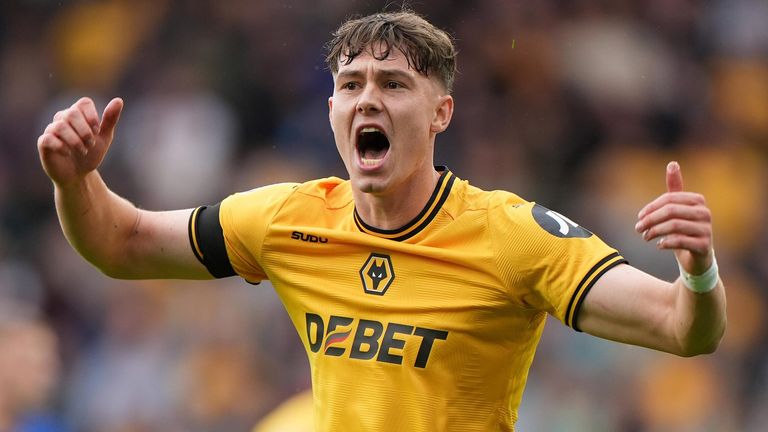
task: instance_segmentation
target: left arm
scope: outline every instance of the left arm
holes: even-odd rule
[[[577,324],[580,329],[595,336],[686,356],[715,352],[726,327],[726,301],[724,287],[719,277],[713,290],[705,293],[696,293],[686,287],[680,277],[673,283],[663,281],[627,265],[621,265],[610,270],[595,283],[581,307]],[[657,240],[657,248],[673,250],[682,269],[693,275],[701,275],[715,262],[712,241],[711,215],[702,195],[682,191],[682,177],[678,163],[670,163],[667,168],[667,192],[641,210],[636,228],[646,241]]]

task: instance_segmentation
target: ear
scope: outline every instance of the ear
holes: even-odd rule
[[[452,117],[454,108],[454,101],[451,95],[444,95],[439,97],[439,101],[433,118],[430,127],[431,132],[438,133],[442,132],[447,129]]]
[[[329,120],[331,127],[332,131],[333,129],[333,98],[332,96],[328,98],[328,103],[329,111],[328,116],[329,114]]]

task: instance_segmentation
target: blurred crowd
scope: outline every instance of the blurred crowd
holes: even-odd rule
[[[272,1],[238,0],[17,0],[0,2],[0,431],[142,432],[147,431],[247,431],[282,401],[310,386],[308,365],[298,337],[268,282],[254,287],[236,278],[212,282],[113,281],[87,265],[67,244],[56,221],[51,185],[39,165],[35,142],[54,113],[87,94],[102,108],[114,96],[124,97],[125,108],[115,141],[100,171],[112,188],[141,207],[161,210],[215,203],[232,192],[277,182],[344,174],[327,120],[327,100],[333,84],[324,64],[323,44],[346,17],[378,11],[390,2],[363,0]],[[633,230],[638,209],[663,191],[666,161],[680,160],[687,188],[704,193],[713,212],[717,255],[728,292],[729,328],[716,354],[688,359],[598,340],[550,321],[538,351],[520,411],[520,431],[761,431],[768,422],[768,118],[768,5],[764,0],[535,1],[479,0],[421,1],[410,5],[454,36],[460,52],[455,90],[456,112],[450,129],[438,137],[436,162],[484,189],[504,188],[570,216],[620,250],[633,265],[671,281],[678,272],[673,256],[643,242]]]

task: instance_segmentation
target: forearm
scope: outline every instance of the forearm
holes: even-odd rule
[[[101,122],[92,99],[82,98],[69,108],[58,112],[37,141],[42,167],[55,185],[55,203],[62,229],[69,242],[83,257],[109,276],[128,279],[153,278],[205,279],[212,277],[195,256],[190,247],[187,226],[192,209],[156,212],[141,210],[108,189],[97,170],[114,137],[114,131],[123,107],[122,99],[115,98],[106,106]]]
[[[121,255],[126,250],[125,245],[137,225],[139,218],[139,211],[133,204],[109,190],[97,171],[92,171],[79,181],[65,185],[55,184],[55,203],[61,227],[69,243],[87,260],[107,274],[113,274],[117,265],[121,260]]]
[[[726,325],[725,292],[722,283],[718,280],[717,286],[710,292],[703,294],[694,293],[683,285],[681,279],[671,283],[654,277],[628,265],[622,265],[613,268],[597,280],[585,299],[578,316],[578,327],[585,332],[603,338],[671,353],[685,357],[713,352],[722,337]]]
[[[711,291],[703,294],[694,292],[685,287],[680,277],[673,284],[677,294],[674,312],[672,316],[674,331],[679,348],[678,354],[685,356],[691,356],[710,353],[714,352],[718,346],[726,327],[726,300],[725,291],[722,281],[718,280],[716,287]]]

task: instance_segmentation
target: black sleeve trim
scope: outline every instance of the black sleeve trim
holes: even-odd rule
[[[194,254],[215,278],[222,278],[237,275],[232,267],[227,254],[222,228],[219,221],[220,204],[213,206],[202,206],[194,210],[190,217],[188,228],[190,243]]]
[[[599,279],[610,269],[618,265],[627,263],[629,262],[617,253],[612,253],[604,258],[592,267],[582,279],[572,297],[569,304],[565,322],[571,326],[576,331],[581,332],[577,325],[577,321],[579,312],[584,300],[595,283]]]

